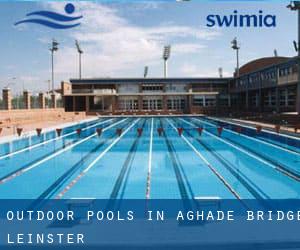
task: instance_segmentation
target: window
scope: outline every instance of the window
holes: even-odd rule
[[[208,106],[206,107],[212,106],[216,106],[216,97],[214,96],[195,96],[193,99],[193,105],[196,106]]]
[[[269,91],[265,94],[264,99],[264,105],[268,107],[271,107],[276,105],[276,99],[275,90],[271,90],[273,91]]]
[[[286,76],[291,74],[292,72],[292,68],[291,67],[287,67],[285,68],[281,68],[279,71],[279,76]]]
[[[251,85],[255,85],[253,84],[259,83],[260,78],[259,80],[259,74],[254,74],[250,76],[249,79],[249,84]]]
[[[144,85],[146,84],[142,85],[142,91],[153,92],[159,91],[163,91],[163,85],[159,84]]]
[[[200,106],[200,107],[204,106],[204,102],[203,97],[196,97],[196,95],[193,99],[193,105],[196,106]]]
[[[284,90],[281,90],[279,93],[279,105],[282,106],[286,106],[287,100],[287,92],[284,88]]]
[[[183,110],[185,107],[185,100],[181,97],[172,97],[174,98],[169,98],[167,101],[167,106],[168,110]]]
[[[184,84],[167,84],[165,85],[166,89],[166,92],[186,92],[187,88],[188,87]]]
[[[160,99],[144,99],[143,102],[143,110],[162,110],[162,100]]]
[[[290,87],[292,88],[287,88],[287,105],[290,106],[295,106],[296,102],[296,87]]]
[[[216,106],[216,98],[213,96],[206,96],[205,99],[205,106]]]
[[[120,84],[118,87],[118,93],[138,93],[139,91],[139,86],[136,84]]]
[[[259,97],[257,93],[253,95],[250,95],[250,102],[251,106],[258,107],[258,105]]]
[[[138,110],[138,100],[132,99],[120,99],[118,105],[119,105],[119,109],[122,110],[129,110],[127,111],[134,110]]]
[[[274,70],[270,71],[268,71],[263,73],[263,79],[266,80],[271,80],[276,78],[276,71]]]

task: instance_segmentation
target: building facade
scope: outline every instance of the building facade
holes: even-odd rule
[[[85,111],[90,114],[179,114],[183,113],[190,114],[195,114],[199,113],[208,114],[219,114],[245,111],[248,112],[295,112],[297,105],[300,101],[300,88],[298,82],[298,69],[297,58],[277,57],[268,57],[252,61],[246,64],[239,69],[239,77],[225,78],[104,78],[82,79],[71,79],[69,83],[62,83],[62,91],[64,98],[65,111]]]
[[[229,84],[229,89],[231,97],[231,110],[242,110],[254,112],[274,112],[278,113],[283,112],[292,112],[299,111],[300,92],[298,81],[298,67],[297,58],[277,57],[268,57],[252,61],[240,68],[240,77],[232,79]]]
[[[70,87],[64,93],[65,107],[66,111],[85,111],[89,113],[114,114],[147,114],[192,113],[216,113],[218,107],[228,107],[228,83],[231,78],[104,78],[100,79],[71,79]],[[69,85],[63,83],[65,90]]]

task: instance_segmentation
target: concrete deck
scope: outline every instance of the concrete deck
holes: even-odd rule
[[[63,124],[71,123],[80,121],[89,118],[82,112],[78,113],[70,112],[66,112],[62,109],[38,109],[34,110],[18,110],[4,111],[0,111],[0,131],[1,129],[0,137],[3,137],[17,134],[17,128],[23,128],[22,134],[28,133],[28,132],[36,130],[36,128],[40,128],[44,130],[51,127],[58,126],[63,126]]]

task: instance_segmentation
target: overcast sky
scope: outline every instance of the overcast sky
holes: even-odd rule
[[[34,24],[22,24],[14,27],[15,22],[24,19],[27,13],[38,10],[52,10],[63,14],[66,2],[0,2],[0,30],[1,34],[0,47],[0,88],[11,82],[14,86],[14,92],[21,91],[23,87],[31,90],[38,91],[47,89],[47,80],[51,78],[50,70],[51,60],[49,46],[52,38],[56,38],[60,44],[59,50],[55,55],[55,85],[59,86],[60,81],[78,77],[78,55],[73,41],[78,38],[84,51],[83,58],[83,77],[139,77],[143,75],[143,69],[145,65],[149,65],[149,77],[159,77],[163,75],[162,47],[166,44],[172,44],[171,57],[169,61],[169,76],[180,77],[211,76],[217,76],[219,67],[223,68],[224,76],[230,76],[234,70],[235,64],[235,53],[230,47],[230,41],[236,36],[241,44],[240,58],[241,64],[259,57],[272,56],[274,48],[278,49],[278,54],[284,56],[291,56],[295,55],[292,42],[297,36],[296,15],[286,8],[288,1],[254,1],[250,3],[213,1],[195,1],[179,3],[175,1],[146,1],[132,2],[122,1],[74,2],[76,9],[72,16],[83,15],[80,26],[69,30],[55,30]],[[265,14],[277,15],[277,28],[206,28],[206,18],[207,14],[230,15],[235,10],[242,14],[257,14],[260,9]],[[10,79],[16,77],[15,81]]]

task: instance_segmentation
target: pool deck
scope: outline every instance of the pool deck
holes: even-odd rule
[[[275,125],[273,124],[261,122],[245,120],[241,119],[235,119],[221,118],[226,121],[230,121],[234,123],[238,123],[242,125],[254,127],[258,126],[262,126],[263,128],[274,132],[275,130]],[[300,129],[297,130],[297,132],[295,132],[295,129],[290,127],[285,126],[281,126],[280,128],[280,132],[284,134],[287,134],[292,135],[298,137],[300,137]]]
[[[21,110],[17,110],[10,112],[0,111],[0,126],[1,130],[0,137],[0,142],[7,141],[10,139],[13,139],[17,137],[17,128],[22,128],[22,135],[24,136],[35,133],[37,128],[47,131],[53,129],[57,127],[65,127],[79,122],[97,118],[92,116],[87,116],[83,113],[65,112],[60,109],[56,110],[37,110],[33,111]]]

